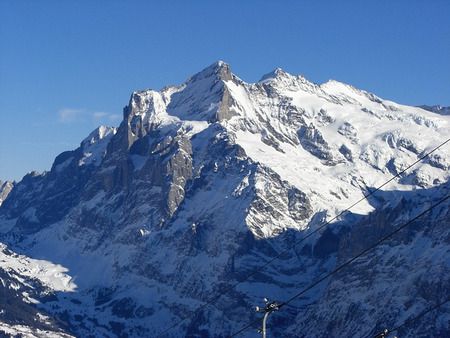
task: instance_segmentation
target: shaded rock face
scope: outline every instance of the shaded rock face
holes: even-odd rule
[[[124,110],[124,118],[118,128],[99,127],[82,141],[79,148],[59,154],[49,172],[29,174],[13,185],[1,184],[0,237],[20,259],[6,261],[10,264],[26,262],[14,271],[33,274],[46,293],[39,287],[29,286],[40,305],[22,301],[18,294],[6,296],[29,313],[25,326],[33,328],[32,320],[40,310],[52,320],[47,328],[82,336],[131,337],[154,336],[178,321],[186,319],[167,333],[167,337],[226,336],[257,317],[247,310],[265,298],[285,300],[392,229],[394,225],[417,213],[420,207],[448,192],[449,153],[441,149],[403,175],[391,186],[314,235],[302,240],[309,233],[417,159],[450,132],[448,118],[418,108],[395,105],[371,94],[334,81],[319,85],[277,69],[257,83],[246,83],[233,74],[226,63],[218,62],[189,78],[183,85],[134,92]],[[271,318],[273,334],[295,338],[306,332],[308,337],[347,335],[358,336],[362,332],[372,332],[399,319],[406,308],[408,315],[420,311],[413,304],[420,294],[420,305],[431,302],[441,291],[446,292],[448,269],[444,252],[449,244],[447,203],[420,226],[413,227],[300,299],[293,308]],[[421,327],[435,333],[448,332],[448,324],[433,327]],[[197,311],[199,306],[228,289],[218,301]],[[431,323],[444,323],[450,311],[446,310]],[[403,288],[401,276],[412,270],[413,276]],[[432,260],[443,267],[429,269]],[[56,274],[46,274],[49,263]],[[386,311],[377,308],[379,298]],[[431,270],[436,278],[426,278]],[[415,250],[418,242],[424,250]],[[387,299],[380,290],[386,290]]]
[[[272,234],[280,233],[291,227],[295,224],[299,224],[311,218],[313,211],[310,200],[305,193],[294,187],[290,186],[288,182],[283,182],[279,176],[269,168],[259,167],[254,174],[248,178],[248,184],[253,187],[254,198],[248,209],[248,214],[246,220],[249,227],[257,237],[266,237]],[[267,224],[271,225],[268,229]]]
[[[98,165],[105,153],[105,148],[115,131],[114,128],[99,127],[81,143],[80,147],[73,151],[65,152],[57,156],[50,172],[39,174],[35,172],[26,175],[19,184],[2,206],[2,215],[9,219],[16,219],[14,232],[32,233],[64,218],[71,209],[78,204],[89,179],[96,170]]]
[[[439,105],[430,106],[426,105],[421,105],[419,107],[428,111],[444,115],[450,115],[450,107],[447,107]]]
[[[354,262],[330,279],[320,300],[311,306],[297,318],[298,326],[290,332],[308,332],[308,337],[319,337],[341,335],[366,335],[373,336],[387,328],[393,328],[442,302],[450,291],[450,267],[448,263],[448,254],[450,216],[448,200],[431,212],[418,219],[384,243]],[[419,193],[402,193],[400,198],[392,202],[393,204],[358,219],[354,219],[354,226],[338,236],[337,265],[342,264],[361,252],[430,206],[431,202],[420,206],[416,202],[424,199],[436,202],[450,193],[450,186],[448,183],[435,189],[425,190]],[[426,317],[404,326],[395,334],[410,337],[446,336],[450,334],[448,323],[450,312],[447,304],[438,310],[430,312]],[[384,199],[389,199],[389,193],[382,193]]]

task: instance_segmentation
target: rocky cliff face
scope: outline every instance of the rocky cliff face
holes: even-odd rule
[[[170,337],[189,336],[225,336],[256,317],[249,309],[265,296],[282,301],[398,223],[419,212],[423,206],[448,193],[450,159],[447,148],[442,148],[407,172],[373,198],[358,205],[327,228],[291,249],[295,242],[413,162],[450,135],[450,118],[418,108],[403,106],[335,81],[317,85],[278,69],[266,75],[258,83],[247,83],[237,77],[224,62],[218,62],[193,76],[180,86],[134,92],[125,108],[123,121],[118,128],[100,127],[85,139],[78,149],[59,154],[49,172],[29,174],[16,184],[0,207],[0,237],[9,250],[47,271],[62,267],[49,282],[40,274],[34,277],[46,284],[52,297],[43,301],[38,293],[36,309],[67,325],[54,328],[80,336],[154,336],[182,318],[186,320],[165,334]],[[403,319],[448,290],[448,202],[421,223],[302,298],[294,306],[273,317],[273,332],[281,336],[329,336],[345,334],[357,337]],[[449,332],[448,311],[444,309],[422,329],[432,333]],[[199,306],[238,281],[243,282],[214,303],[195,312]],[[247,280],[247,274],[262,266],[285,249],[287,253]],[[16,261],[8,260],[0,271],[6,271]],[[403,332],[412,336],[414,327]],[[405,283],[404,273],[413,276]]]
[[[11,191],[15,183],[7,181],[3,182],[0,179],[0,206],[7,197]]]

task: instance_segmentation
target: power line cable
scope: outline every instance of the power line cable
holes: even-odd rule
[[[333,270],[317,280],[287,300],[277,305],[279,309],[280,309],[302,295],[309,291],[322,282],[343,269],[344,268],[382,243],[386,240],[393,236],[406,227],[445,201],[450,198],[450,195],[447,195],[436,203],[402,225],[396,228],[395,230],[384,236],[373,244],[360,252],[360,253],[343,263]],[[231,335],[230,337],[233,337],[244,331],[255,323],[256,322],[252,322]]]
[[[383,331],[373,336],[370,333],[367,337],[379,337],[384,334],[385,337],[390,333],[394,332],[398,330],[403,327],[407,326],[411,323],[417,321],[418,319],[435,310],[447,303],[450,302],[450,298],[447,298],[447,299],[423,311],[414,317],[406,320],[401,324],[395,327],[390,329],[386,329]]]
[[[240,329],[229,336],[229,338],[235,337],[236,336],[245,331],[251,327],[252,327],[256,324],[261,322],[261,319],[259,318],[255,320],[246,325]]]
[[[407,320],[400,325],[396,327],[391,329],[387,329],[387,332],[381,332],[373,337],[374,338],[378,338],[381,333],[388,334],[394,332],[403,327],[425,315],[430,312],[431,312],[436,309],[449,302],[450,302],[450,298],[448,298],[448,299],[426,310],[425,310],[415,317]],[[239,335],[240,333],[245,331],[251,327],[254,327],[255,325],[260,323],[261,319],[258,318],[245,326],[238,331],[234,333],[229,338]],[[370,334],[364,337],[369,338],[373,336]],[[291,305],[289,304],[284,304],[289,306]]]
[[[320,279],[307,288],[303,290],[286,301],[280,304],[279,307],[281,307],[289,303],[295,299],[302,295],[311,289],[322,281],[341,270],[345,267],[350,264],[354,261],[368,252],[372,250],[383,242],[396,234],[404,228],[433,209],[434,208],[450,198],[450,194],[446,196],[433,205],[396,229],[390,233],[386,235],[380,239],[372,245],[362,251],[357,255],[350,259],[333,270],[325,276]]]
[[[449,138],[419,158],[411,164],[402,170],[385,182],[373,190],[368,193],[338,214],[303,237],[295,242],[286,249],[277,254],[258,268],[249,273],[244,279],[240,280],[233,284],[232,284],[217,294],[201,305],[191,314],[179,320],[156,336],[158,338],[179,325],[187,319],[193,317],[198,312],[210,305],[214,303],[223,295],[234,289],[236,287],[258,273],[297,245],[309,238],[338,218],[358,204],[365,200],[369,197],[394,180],[402,175],[408,170],[423,160],[449,142],[450,142],[450,138]]]

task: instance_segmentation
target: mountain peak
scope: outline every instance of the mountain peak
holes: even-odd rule
[[[209,78],[212,78],[220,80],[227,81],[232,79],[232,75],[230,65],[221,60],[215,62],[201,71],[194,75],[188,79],[188,83]]]
[[[292,75],[286,72],[281,68],[278,67],[276,68],[270,72],[262,76],[262,78],[257,82],[264,82],[272,80],[272,79],[283,78],[291,77]]]
[[[101,140],[116,133],[116,128],[102,125],[93,130],[81,143],[81,146],[84,147],[96,143]]]

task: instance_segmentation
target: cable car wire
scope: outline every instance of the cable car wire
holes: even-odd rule
[[[398,330],[403,327],[407,326],[411,323],[417,321],[418,319],[435,310],[447,303],[450,302],[450,298],[447,298],[447,299],[423,311],[414,317],[406,320],[401,324],[393,328],[389,329],[385,329],[384,331],[379,333],[374,336],[370,334],[365,337],[375,337],[373,338],[379,337],[382,333],[386,336],[390,333],[392,333]]]
[[[450,195],[448,195],[443,198],[411,219],[388,234],[382,237],[374,243],[337,267],[330,272],[326,274],[322,277],[315,281],[305,288],[287,300],[279,304],[278,307],[280,309],[302,295],[309,291],[322,282],[343,269],[359,258],[375,248],[382,243],[393,236],[406,227],[424,215],[450,198]],[[242,328],[238,331],[232,334],[230,337],[233,337],[244,331],[249,327],[255,323],[251,321],[251,323]]]

